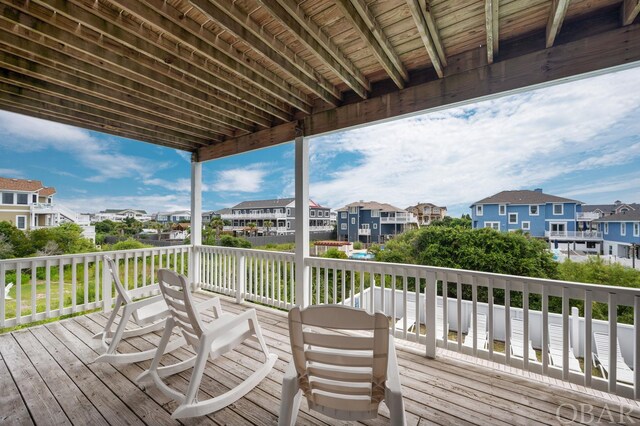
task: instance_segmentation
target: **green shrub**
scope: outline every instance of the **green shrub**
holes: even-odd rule
[[[362,243],[358,241],[353,243],[353,249],[356,250],[361,250],[363,247]]]
[[[348,256],[344,252],[339,250],[336,248],[330,248],[321,256],[325,258],[344,259],[348,259]]]
[[[239,238],[228,235],[224,235],[219,239],[218,245],[228,247],[247,248],[251,248],[251,243],[247,240],[243,238]]]
[[[129,250],[146,248],[153,247],[149,245],[144,244],[130,237],[129,239],[122,241],[117,242],[109,247],[105,248],[105,251],[114,250]]]

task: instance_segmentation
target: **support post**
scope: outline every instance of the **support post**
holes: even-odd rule
[[[310,299],[309,267],[305,264],[305,260],[309,257],[309,140],[301,136],[297,136],[295,140],[295,266],[295,304],[303,308],[309,305]]]
[[[198,161],[196,154],[193,154],[191,165],[191,246],[189,274],[189,280],[194,290],[197,288],[200,267],[199,256],[196,248],[202,245],[202,163]]]
[[[579,312],[578,308],[574,306],[575,307],[571,307],[571,326],[570,343],[571,341],[570,349],[572,349],[574,356],[578,357],[582,356],[581,349],[582,345],[580,340],[580,319]]]
[[[436,328],[437,320],[436,316],[437,308],[437,277],[435,272],[429,272],[426,277],[425,296],[425,314],[426,336],[426,350],[425,355],[427,358],[434,359],[436,358],[436,349],[437,343]]]

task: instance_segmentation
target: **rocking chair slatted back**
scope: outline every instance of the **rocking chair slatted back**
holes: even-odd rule
[[[184,276],[170,273],[170,271],[160,269],[158,271],[159,287],[169,308],[170,315],[177,324],[186,340],[192,347],[196,348],[203,333],[203,326],[199,316],[196,311],[195,304]]]

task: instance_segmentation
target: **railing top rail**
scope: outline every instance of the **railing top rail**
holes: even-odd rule
[[[141,254],[145,252],[156,251],[191,248],[193,246],[187,245],[175,245],[177,246],[155,247],[150,247],[139,249],[129,249],[121,250],[101,251],[80,253],[60,255],[50,256],[43,256],[20,258],[13,258],[0,260],[0,265],[8,265],[20,263],[30,263],[36,261],[46,261],[71,259],[81,257],[90,257],[110,255],[125,253],[133,253],[131,254],[139,253]]]
[[[621,295],[636,296],[640,296],[640,288],[634,288],[588,283],[582,283],[541,278],[530,277],[501,274],[459,269],[411,264],[388,263],[360,260],[353,260],[326,258],[317,258],[311,257],[304,260],[311,266],[320,266],[333,265],[338,269],[348,269],[348,265],[356,265],[361,269],[377,270],[382,269],[391,269],[395,268],[416,273],[441,273],[464,276],[473,276],[476,278],[483,278],[488,280],[518,282],[525,284],[535,284],[543,286],[564,287],[588,291],[597,292],[613,293]]]
[[[239,254],[260,254],[267,253],[277,255],[282,255],[287,256],[294,257],[294,253],[278,251],[264,250],[255,249],[239,248],[222,246],[197,245],[199,246],[195,246],[196,249],[200,249],[215,250],[215,249],[235,252]]]

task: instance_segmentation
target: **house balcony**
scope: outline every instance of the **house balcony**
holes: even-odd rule
[[[586,241],[600,241],[604,238],[602,232],[594,231],[545,231],[545,237],[550,240],[567,241],[583,240]]]
[[[249,220],[285,219],[287,218],[286,213],[258,213],[254,214],[225,214],[221,215],[221,219],[226,220],[242,219]]]
[[[371,235],[371,229],[369,228],[359,228],[358,231],[358,235],[367,236]]]
[[[407,215],[385,216],[380,216],[380,224],[395,224],[418,223],[417,218],[412,214],[411,215]]]
[[[640,325],[616,323],[617,307],[640,310],[640,289],[603,286],[413,265],[370,262],[309,257],[304,260],[308,268],[309,304],[336,302],[369,311],[382,311],[390,318],[391,332],[395,335],[409,424],[418,424],[421,418],[450,423],[494,424],[498,419],[510,424],[557,423],[573,418],[576,401],[619,414],[620,410],[640,422],[639,379],[640,363],[634,348],[640,340]],[[0,329],[66,315],[100,311],[0,336],[0,367],[12,374],[2,374],[3,386],[12,403],[8,416],[17,424],[30,417],[37,424],[50,424],[50,414],[80,425],[98,413],[118,411],[117,421],[141,412],[153,413],[154,423],[169,418],[172,407],[151,387],[141,390],[133,381],[147,364],[112,366],[92,364],[99,350],[91,336],[102,328],[113,303],[113,284],[102,266],[104,254],[116,259],[121,279],[132,288],[142,288],[156,282],[157,268],[166,267],[185,274],[199,288],[198,299],[220,294],[225,310],[236,313],[255,305],[269,346],[281,357],[273,373],[243,400],[209,418],[232,423],[240,417],[253,424],[271,423],[277,414],[283,370],[291,357],[285,311],[295,305],[300,289],[294,279],[297,267],[293,253],[206,246],[175,246],[134,250],[6,260],[0,261]],[[213,394],[247,376],[245,369],[259,361],[254,343],[207,366],[205,393]],[[592,353],[606,351],[616,354],[616,343],[620,345],[621,357],[611,356],[607,372],[620,371],[617,365],[625,362],[634,369],[631,380],[596,369]],[[132,339],[130,350],[158,345],[158,334]],[[593,319],[592,302],[608,305],[612,321]],[[488,330],[470,333],[474,313],[486,315]],[[558,337],[549,331],[552,324],[562,328],[560,353],[549,350]],[[309,424],[328,421],[307,409],[303,402],[303,416]],[[447,297],[450,290],[470,287],[471,298]],[[477,295],[503,290],[504,301],[484,300]],[[533,295],[543,300],[540,311],[516,301],[532,299]],[[554,313],[545,298],[556,298],[565,309]],[[588,307],[581,316],[568,302],[580,300]],[[605,349],[594,339],[594,332],[606,333]],[[580,361],[578,370],[570,369],[568,360],[576,356]],[[513,321],[521,321],[523,333],[515,332]],[[191,349],[187,348],[173,355],[179,358],[187,356]],[[7,295],[3,294],[10,279],[14,284]],[[421,283],[418,291],[411,289],[416,280]],[[107,422],[117,420],[107,415]]]
[[[591,212],[580,212],[576,214],[576,221],[585,222],[596,220],[600,218],[600,214],[599,213]]]

